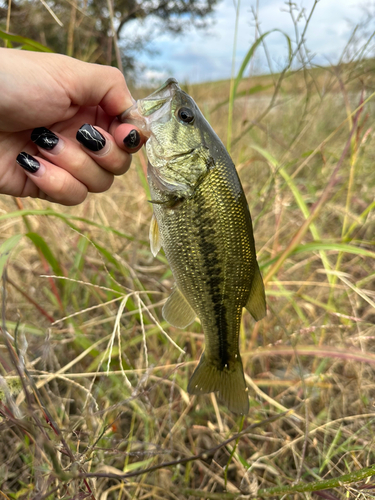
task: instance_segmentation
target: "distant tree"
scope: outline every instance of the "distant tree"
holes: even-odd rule
[[[88,61],[116,65],[116,54],[114,48],[114,38],[118,39],[123,64],[127,71],[134,71],[136,54],[144,50],[153,50],[149,43],[161,32],[181,33],[192,26],[204,28],[210,15],[219,0],[50,0],[12,0],[9,31],[33,39],[46,45],[57,52],[67,54]],[[137,35],[129,35],[127,28],[132,22],[146,23],[148,29],[147,34]],[[0,1],[0,28],[5,30],[8,11],[8,2],[4,0],[3,6]]]

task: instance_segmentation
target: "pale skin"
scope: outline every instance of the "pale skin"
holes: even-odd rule
[[[126,147],[123,141],[135,127],[128,124],[122,124],[115,118],[134,103],[121,72],[115,68],[82,62],[67,56],[0,48],[0,193],[20,197],[31,197],[45,199],[65,205],[75,205],[83,202],[89,192],[103,192],[110,188],[116,175],[124,174],[129,168],[131,161],[131,154],[139,150],[145,140],[140,133],[141,142],[134,148]],[[99,151],[90,151],[76,140],[76,133],[84,123],[94,126],[105,139],[105,146]],[[36,145],[30,138],[33,130],[39,127],[46,127],[58,137],[57,145],[48,151]],[[34,173],[28,172],[15,161],[20,152],[26,152],[38,161],[41,167]]]

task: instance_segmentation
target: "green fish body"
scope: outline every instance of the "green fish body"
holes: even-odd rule
[[[168,80],[163,87],[143,101],[138,101],[136,110],[133,114],[133,122],[137,120],[137,114],[147,117],[144,128],[151,135],[146,145],[149,162],[148,178],[152,199],[154,214],[150,230],[151,249],[155,255],[162,245],[177,285],[163,308],[163,316],[170,324],[183,329],[199,316],[205,336],[205,350],[188,384],[188,392],[192,394],[219,392],[219,396],[231,411],[240,414],[246,414],[249,408],[248,397],[239,348],[239,336],[242,308],[246,307],[257,321],[266,314],[264,287],[257,261],[250,213],[246,199],[234,165],[225,148],[192,99],[179,88],[175,80]]]

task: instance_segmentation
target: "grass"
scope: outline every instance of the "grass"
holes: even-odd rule
[[[266,283],[268,315],[258,324],[244,311],[240,341],[252,408],[243,420],[228,412],[212,394],[193,399],[186,392],[187,382],[203,349],[204,339],[198,321],[185,332],[172,327],[162,320],[161,308],[174,282],[163,253],[153,258],[147,241],[151,212],[145,187],[145,154],[136,155],[131,171],[117,180],[108,194],[92,195],[79,207],[65,208],[38,200],[0,198],[0,271],[4,270],[3,307],[2,341],[0,345],[0,497],[12,499],[164,499],[274,497],[317,498],[372,498],[375,457],[374,426],[375,305],[374,100],[373,60],[365,59],[327,68],[309,68],[253,78],[240,78],[237,86],[225,81],[187,87],[226,144],[228,137],[228,109],[233,109],[230,146],[252,212],[259,263]]]

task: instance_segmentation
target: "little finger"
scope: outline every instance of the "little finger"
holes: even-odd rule
[[[85,200],[88,191],[86,186],[64,169],[57,166],[47,161],[43,158],[31,155],[25,152],[21,152],[17,157],[17,162],[24,170],[28,178],[26,182],[21,196],[25,196],[40,197],[40,192],[44,193],[49,200],[55,202],[68,206],[80,204]]]

